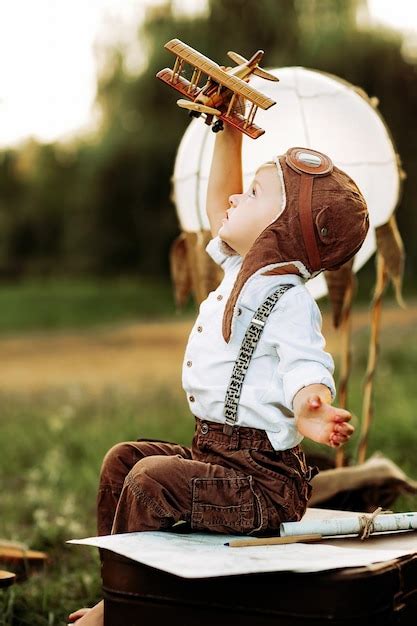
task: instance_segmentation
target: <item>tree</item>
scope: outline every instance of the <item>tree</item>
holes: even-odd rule
[[[357,25],[357,10],[364,7],[364,0],[210,0],[208,14],[193,18],[176,15],[171,2],[152,8],[138,31],[138,39],[147,56],[147,65],[138,76],[132,77],[125,72],[123,54],[117,49],[107,49],[107,63],[99,82],[97,102],[102,114],[100,138],[92,144],[86,140],[68,150],[60,146],[27,146],[18,153],[6,151],[0,164],[0,219],[3,226],[3,239],[0,245],[0,267],[3,274],[38,272],[86,272],[101,275],[136,273],[158,275],[168,273],[168,248],[179,230],[171,199],[171,177],[177,148],[188,122],[187,116],[174,105],[175,95],[155,80],[156,71],[171,63],[172,58],[163,47],[167,40],[177,36],[220,63],[227,63],[226,51],[230,48],[248,57],[258,48],[265,49],[265,66],[303,65],[338,75],[381,99],[380,109],[392,132],[409,175],[398,217],[408,252],[407,274],[411,278],[417,270],[417,249],[411,240],[417,225],[417,213],[414,208],[417,192],[416,160],[417,130],[413,120],[417,106],[417,66],[406,62],[401,55],[401,37],[389,31],[368,30]],[[32,167],[23,171],[20,165],[29,159]]]

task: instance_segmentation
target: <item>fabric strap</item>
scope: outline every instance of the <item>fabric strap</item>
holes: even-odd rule
[[[299,214],[303,237],[309,262],[310,267],[313,272],[317,271],[321,269],[321,262],[320,255],[315,236],[313,219],[312,214],[312,194],[314,178],[312,175],[301,174],[300,179],[299,202]]]
[[[287,290],[295,286],[291,284],[286,284],[280,286],[274,293],[269,296],[257,310],[246,331],[241,345],[239,353],[234,365],[230,381],[226,392],[224,413],[226,421],[223,430],[224,433],[230,436],[233,432],[233,428],[237,420],[237,411],[244,379],[250,363],[253,354],[268,317],[275,305]]]
[[[331,160],[327,155],[309,148],[294,147],[289,149],[285,156],[285,163],[292,169],[300,175],[298,202],[298,208],[302,234],[311,271],[315,272],[322,269],[320,254],[315,235],[315,228],[312,211],[312,198],[314,178],[330,175],[333,170],[333,164]]]

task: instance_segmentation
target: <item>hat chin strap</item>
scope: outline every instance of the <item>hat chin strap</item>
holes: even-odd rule
[[[312,195],[314,176],[301,174],[299,192],[299,214],[303,239],[306,249],[309,265],[313,273],[321,269],[321,259],[316,240],[312,215]]]
[[[295,147],[288,150],[285,156],[285,159],[288,166],[300,175],[300,181],[298,201],[298,207],[302,234],[307,254],[309,264],[312,272],[318,272],[322,267],[321,260],[316,238],[312,212],[312,197],[314,178],[318,176],[325,176],[331,173],[333,169],[333,164],[330,158],[326,155],[320,152],[306,148]]]

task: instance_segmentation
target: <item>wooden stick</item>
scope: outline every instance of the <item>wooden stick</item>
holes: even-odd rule
[[[351,370],[351,312],[354,289],[354,275],[351,269],[349,282],[344,296],[341,319],[341,337],[342,345],[339,384],[339,406],[343,409],[347,409],[348,399],[348,386]],[[336,469],[345,465],[345,457],[343,448],[336,449],[335,460]]]
[[[0,547],[0,562],[26,561],[31,562],[42,562],[47,560],[47,554],[43,552],[12,547]]]
[[[249,547],[254,546],[277,545],[296,543],[301,542],[299,543],[319,541],[322,539],[322,535],[318,534],[307,534],[305,535],[299,535],[280,537],[271,537],[247,539],[241,539],[233,540],[223,545],[233,547]]]
[[[16,574],[8,571],[0,570],[0,588],[3,588],[9,586],[14,583],[16,578]]]
[[[371,333],[369,345],[369,350],[367,370],[365,380],[362,410],[362,416],[361,433],[358,450],[358,464],[365,462],[368,442],[368,438],[373,416],[373,390],[379,351],[379,340],[383,294],[388,281],[388,278],[384,260],[381,254],[377,252],[377,275],[371,314]]]

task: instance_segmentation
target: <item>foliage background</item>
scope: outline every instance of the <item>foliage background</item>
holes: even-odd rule
[[[397,217],[407,250],[406,295],[415,293],[416,248],[417,146],[417,61],[404,59],[400,34],[358,25],[356,17],[366,0],[209,0],[207,13],[194,17],[177,14],[171,1],[150,10],[136,34],[148,60],[138,76],[127,73],[123,49],[109,48],[100,51],[104,58],[97,97],[102,123],[96,135],[68,143],[39,144],[33,141],[0,152],[0,341],[3,359],[0,363],[1,392],[0,477],[0,537],[26,542],[30,547],[48,551],[49,561],[44,573],[0,593],[0,626],[53,626],[64,623],[68,611],[93,604],[101,594],[98,557],[91,549],[66,546],[65,539],[95,534],[95,493],[100,463],[106,451],[117,441],[146,436],[189,443],[193,426],[180,385],[180,356],[191,321],[190,308],[176,325],[165,322],[174,312],[168,277],[168,248],[179,230],[170,197],[170,179],[177,147],[189,118],[173,104],[173,95],[156,81],[153,75],[170,61],[162,44],[177,36],[222,64],[229,48],[248,56],[260,47],[266,51],[265,66],[301,65],[334,73],[380,99],[380,110],[392,133],[408,175]],[[415,412],[417,401],[415,370],[417,363],[416,307],[411,306],[406,315],[390,309],[381,339],[383,350],[375,388],[375,420],[368,454],[380,449],[412,477],[417,478]],[[360,417],[369,335],[367,311],[361,310],[363,321],[353,332],[353,369],[349,408]],[[75,385],[71,375],[80,377],[80,355],[75,353],[83,343],[82,357],[102,378],[105,364],[113,382],[90,392],[81,379]],[[55,387],[49,377],[33,392],[32,382],[60,368],[60,353],[68,342],[76,345],[66,361],[65,384]],[[129,362],[131,388],[125,388],[125,372],[118,372],[117,350],[126,347],[140,336],[140,364],[136,351]],[[359,285],[367,305],[373,278],[372,263],[362,270]],[[410,496],[396,501],[394,510],[417,510],[417,498]],[[140,321],[141,335],[113,325]],[[10,391],[4,383],[12,368],[20,385]],[[355,456],[360,428],[348,446],[348,455]],[[150,323],[162,322],[158,341],[150,331]],[[140,378],[144,369],[150,372],[154,380]],[[167,374],[162,380],[155,377],[165,366]],[[67,330],[81,327],[76,339]],[[89,362],[89,352],[101,355]],[[38,332],[47,327],[51,336]]]
[[[189,118],[174,105],[172,93],[153,78],[156,72],[171,61],[163,47],[168,38],[179,37],[220,63],[224,62],[227,48],[250,56],[258,47],[266,50],[265,64],[269,66],[301,65],[334,73],[379,98],[381,112],[391,130],[408,175],[398,216],[407,251],[406,282],[411,287],[417,267],[417,247],[413,245],[417,224],[415,205],[417,194],[417,125],[413,122],[417,105],[417,63],[403,59],[401,35],[393,31],[358,26],[357,13],[367,2],[360,0],[209,0],[207,12],[194,17],[177,13],[169,1],[148,11],[145,22],[138,27],[138,40],[146,55],[146,63],[138,76],[129,75],[125,68],[123,50],[115,48],[100,51],[105,60],[102,66],[97,99],[102,118],[101,127],[96,137],[70,143],[38,144],[32,141],[17,149],[4,150],[0,155],[0,275],[4,280],[56,276],[108,276],[131,275],[168,277],[167,249],[179,230],[170,198],[170,179],[177,147]]]

